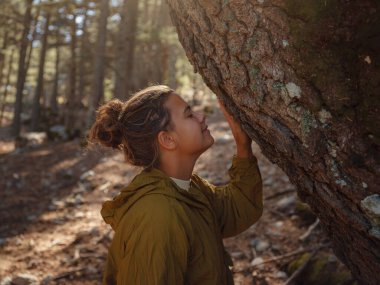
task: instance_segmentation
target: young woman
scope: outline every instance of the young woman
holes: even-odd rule
[[[110,247],[102,284],[145,285],[214,285],[233,284],[233,279],[229,267],[232,263],[223,246],[222,239],[239,234],[258,220],[262,213],[262,182],[256,159],[251,151],[251,139],[225,110],[222,104],[220,105],[231,128],[236,144],[237,152],[234,156],[229,170],[230,182],[224,186],[214,186],[194,173],[193,169],[198,157],[215,142],[207,126],[204,114],[196,112],[174,91],[166,86],[159,85],[146,88],[136,94],[126,102],[115,100],[110,101],[98,109],[96,120],[90,131],[89,140],[123,151],[127,162],[144,168],[112,201],[105,202],[101,212],[104,220],[114,228],[115,234]]]

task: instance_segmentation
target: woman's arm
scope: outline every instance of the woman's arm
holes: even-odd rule
[[[233,158],[231,167],[229,170],[230,181],[227,185],[221,186],[215,186],[202,179],[202,184],[206,186],[205,192],[213,206],[220,226],[221,232],[223,237],[229,237],[239,234],[257,221],[261,217],[263,209],[262,194],[262,178],[257,164],[257,160],[252,152],[251,145],[252,141],[241,127],[226,110],[222,103],[220,103],[221,108],[229,124],[236,143],[237,153]]]

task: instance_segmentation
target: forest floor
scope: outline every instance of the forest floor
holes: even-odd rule
[[[101,149],[90,150],[82,147],[83,141],[77,140],[62,142],[51,142],[36,146],[14,149],[14,142],[6,136],[6,130],[4,127],[0,132],[0,284],[89,284],[93,285],[101,283],[101,275],[107,252],[113,233],[100,216],[101,203],[115,196],[140,170],[124,163],[122,154]],[[292,272],[298,267],[298,284],[314,284],[303,280],[305,275],[316,274],[318,280],[324,280],[324,269],[326,264],[335,271],[343,272],[346,268],[335,258],[329,246],[322,248],[318,246],[328,244],[328,240],[312,214],[298,202],[295,188],[281,169],[269,161],[261,152],[259,147],[253,143],[254,153],[258,159],[264,186],[264,214],[258,222],[240,235],[225,240],[224,243],[234,262],[233,272],[236,285],[251,284],[284,284],[292,276]],[[202,155],[196,165],[195,172],[212,182],[219,185],[229,182],[228,171],[235,148],[233,139],[227,124],[218,109],[209,115],[208,122],[209,128],[215,139],[215,145]],[[295,265],[294,260],[303,259],[297,263],[302,266],[317,251],[328,256],[328,261],[314,273]],[[310,229],[309,235],[299,240]]]

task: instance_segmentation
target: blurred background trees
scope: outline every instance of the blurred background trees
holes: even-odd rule
[[[194,73],[178,40],[175,28],[171,23],[167,6],[163,0],[38,0],[14,0],[0,2],[0,124],[8,127],[15,137],[26,132],[48,132],[53,128],[61,127],[69,137],[82,135],[93,119],[97,106],[105,100],[113,98],[126,99],[132,94],[150,84],[168,84],[183,94],[196,97],[196,91],[204,87],[203,82],[198,75]]]

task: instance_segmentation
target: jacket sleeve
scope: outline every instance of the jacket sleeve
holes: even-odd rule
[[[128,216],[129,221],[122,221],[120,244],[118,246],[122,252],[118,266],[117,279],[117,284],[130,285],[128,284],[143,285],[167,285],[184,284],[187,265],[189,246],[185,229],[181,225],[180,220],[166,198],[155,195],[147,195],[135,203]]]
[[[230,181],[227,185],[221,186],[215,186],[203,180],[209,190],[207,195],[210,199],[220,225],[223,238],[234,236],[242,232],[252,225],[261,217],[263,210],[262,178],[257,163],[256,157],[248,158],[240,158],[235,155],[232,160],[232,165],[228,172],[230,177]]]

